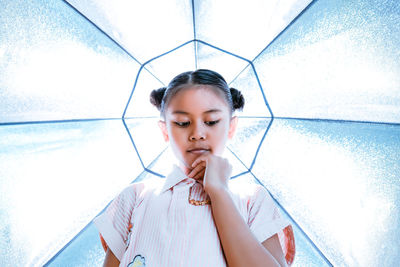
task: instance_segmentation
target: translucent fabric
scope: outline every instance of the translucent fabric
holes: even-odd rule
[[[213,44],[214,45],[251,60],[255,58],[286,26],[312,1],[308,0],[294,0],[284,1],[274,0],[268,1],[258,0],[254,1],[222,0],[217,1],[209,0],[195,0],[196,38]]]
[[[185,42],[193,39],[193,15],[190,1],[169,0],[157,1],[159,0],[136,1],[116,0],[112,1],[102,0],[91,0],[87,1],[67,0],[71,4],[97,25],[114,40],[115,40],[140,62],[144,63],[152,58],[172,49]]]
[[[160,130],[157,123],[159,119],[147,119],[146,120],[140,119],[132,119],[126,120],[126,124],[129,130],[129,133],[141,159],[145,167],[148,167],[154,159],[166,149],[167,145],[163,138]],[[148,143],[151,142],[151,145]]]
[[[62,1],[52,0],[41,3],[34,1],[20,1],[0,1],[2,8],[0,12],[0,109],[0,123],[9,122],[77,119],[88,118],[117,118],[122,116],[123,108],[127,101],[133,85],[133,78],[139,69],[139,65],[93,25],[86,20]]]
[[[259,74],[261,82],[268,95],[268,99],[275,115],[279,117],[316,118],[400,123],[400,56],[399,52],[400,40],[400,9],[398,1],[321,1],[316,1],[253,62]]]
[[[396,125],[330,122],[299,120],[275,119],[261,146],[252,171],[271,191],[279,201],[335,266],[395,266],[400,259],[398,249],[400,245],[399,236],[400,210],[397,204],[400,200],[400,182],[399,178],[400,168],[400,127]],[[246,147],[247,143],[243,142],[241,146]]]
[[[10,266],[16,263],[21,266],[34,266],[41,265],[74,237],[125,185],[133,180],[143,169],[122,123],[120,120],[53,123],[45,123],[1,126],[0,131],[0,234],[2,238],[0,244],[0,258],[3,266]]]
[[[259,148],[264,140],[266,136],[271,123],[272,123],[272,119],[268,118],[240,118],[238,124],[237,132],[235,137],[230,143],[228,147],[242,162],[246,167],[246,168],[251,169],[256,159],[258,152]]]
[[[257,77],[255,70],[252,66],[248,66],[236,76],[234,80],[229,84],[232,87],[242,91],[245,100],[245,104],[244,108],[242,112],[240,112],[240,117],[273,117],[272,111],[269,106],[268,99],[268,90],[264,90],[261,86]]]
[[[197,42],[197,67],[201,69],[211,69],[216,71],[222,75],[226,80],[228,82],[232,81],[243,68],[247,66],[248,63],[244,60],[235,56],[229,54],[220,50],[220,48],[213,47],[206,43],[201,42]]]
[[[195,68],[194,46],[193,42],[189,42],[178,47],[177,50],[165,51],[165,55],[153,59],[146,64],[137,75],[133,89],[132,97],[129,102],[129,106],[127,108],[125,116],[128,117],[144,117],[159,116],[159,114],[153,106],[149,105],[149,98],[152,90],[167,86],[170,80],[171,80],[178,74]]]

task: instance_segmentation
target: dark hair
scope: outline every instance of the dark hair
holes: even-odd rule
[[[167,87],[160,88],[152,91],[150,95],[150,102],[163,114],[171,99],[179,90],[189,85],[210,85],[217,89],[227,102],[232,112],[236,110],[242,110],[244,106],[245,102],[244,98],[240,91],[234,88],[229,88],[224,78],[219,74],[217,72],[205,69],[197,69],[199,70],[185,72],[180,74],[173,79],[172,80]]]

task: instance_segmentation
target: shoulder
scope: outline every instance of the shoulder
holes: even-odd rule
[[[160,189],[164,183],[164,178],[153,177],[145,180],[143,180],[139,182],[135,182],[127,186],[121,191],[120,195],[127,196],[134,196],[135,198],[146,195],[146,194],[151,193]]]
[[[232,196],[235,200],[238,205],[238,207],[242,207],[246,209],[249,215],[253,212],[254,214],[261,210],[266,210],[268,215],[268,216],[272,216],[271,212],[275,212],[276,206],[274,201],[267,189],[263,186],[255,182],[254,180],[243,177],[240,177],[230,181],[229,186],[230,191]]]
[[[259,195],[263,195],[268,194],[267,190],[262,186],[260,184],[256,183],[252,180],[242,177],[244,178],[240,177],[229,181],[229,188],[232,194],[236,196],[241,198],[252,199],[258,197]]]

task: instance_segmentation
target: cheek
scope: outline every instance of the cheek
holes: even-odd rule
[[[224,148],[225,146],[225,144],[228,138],[229,125],[227,124],[222,124],[217,127],[213,133],[212,138],[214,146],[219,148],[220,149]]]
[[[181,129],[177,129],[176,127],[172,127],[171,129],[170,127],[170,141],[171,145],[172,145],[176,147],[180,147],[184,144],[186,139],[185,136],[185,132]]]

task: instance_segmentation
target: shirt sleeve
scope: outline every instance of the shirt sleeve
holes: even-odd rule
[[[136,201],[136,191],[135,185],[131,185],[123,190],[111,203],[104,212],[94,219],[94,223],[98,229],[103,240],[107,244],[103,244],[111,250],[117,258],[121,261],[126,249],[126,242],[128,238],[131,218]]]
[[[293,230],[288,221],[281,217],[280,213],[274,201],[266,189],[259,185],[254,195],[249,201],[249,215],[248,224],[251,230],[260,243],[275,235],[273,234],[278,234],[279,239],[286,261],[289,266],[293,263],[295,254],[295,243]]]
[[[249,213],[248,224],[250,229],[259,241],[262,242],[276,234],[280,232],[289,225],[289,222],[283,218],[282,218],[276,205],[272,198],[265,188],[261,186],[257,186],[254,196],[250,199],[249,208]]]

